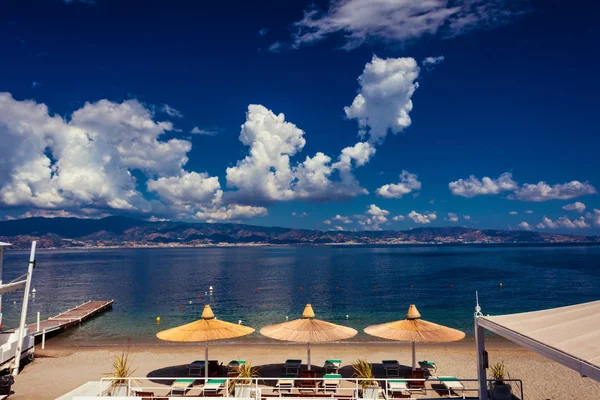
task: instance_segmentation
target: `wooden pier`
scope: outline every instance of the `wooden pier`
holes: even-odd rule
[[[43,334],[48,338],[54,336],[78,325],[85,321],[94,317],[112,308],[113,300],[108,301],[89,301],[46,320],[42,321],[27,325],[30,334],[36,338],[36,342],[40,341]]]

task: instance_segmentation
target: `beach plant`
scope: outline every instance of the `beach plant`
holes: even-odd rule
[[[239,364],[234,367],[229,371],[229,375],[233,377],[230,381],[229,387],[230,393],[233,393],[236,384],[250,384],[252,379],[260,376],[259,372],[260,368],[252,365],[251,361],[249,361],[244,364]]]
[[[112,371],[103,375],[113,378],[110,384],[112,390],[122,385],[127,384],[127,378],[129,378],[134,374],[137,369],[132,369],[132,359],[130,355],[129,348],[127,350],[123,351],[120,355],[118,354],[114,356],[112,367]]]
[[[353,370],[355,371],[353,377],[362,379],[358,384],[363,388],[376,385],[376,380],[375,382],[372,368],[372,364],[367,361],[363,358],[364,359],[358,359],[353,362],[352,365]]]
[[[490,372],[492,376],[493,379],[499,384],[503,383],[504,379],[508,378],[508,372],[507,372],[503,361],[499,361],[490,367]]]

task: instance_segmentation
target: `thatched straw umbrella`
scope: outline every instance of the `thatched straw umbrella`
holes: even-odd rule
[[[354,329],[347,327],[316,319],[315,314],[311,305],[307,304],[302,314],[302,318],[282,323],[272,325],[262,328],[260,332],[263,335],[274,339],[293,342],[307,343],[307,361],[308,369],[311,370],[310,343],[317,343],[337,341],[349,338],[355,336],[358,332]]]
[[[465,336],[464,332],[426,321],[420,319],[421,315],[414,304],[411,304],[406,315],[406,319],[387,323],[370,326],[364,329],[367,334],[378,337],[398,341],[403,341],[412,342],[412,369],[416,369],[416,362],[415,343],[441,343],[462,340]]]
[[[180,326],[162,331],[157,333],[157,337],[162,340],[174,342],[205,342],[205,362],[204,366],[205,372],[205,378],[208,378],[208,342],[213,340],[228,339],[247,335],[254,332],[254,328],[248,327],[219,320],[216,319],[210,305],[205,305],[202,315],[200,320]]]

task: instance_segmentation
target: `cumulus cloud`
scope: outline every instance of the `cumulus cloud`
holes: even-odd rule
[[[459,219],[458,215],[453,213],[449,212],[447,217],[445,219],[446,221],[451,222],[457,222]]]
[[[155,180],[148,180],[147,185],[148,191],[158,193],[161,199],[176,209],[183,215],[193,213],[193,211],[207,205],[211,206],[220,203],[223,192],[222,191],[217,177],[210,177],[207,173],[185,172],[179,176],[167,177],[162,177]]]
[[[249,105],[247,118],[241,129],[240,141],[249,147],[249,155],[239,161],[236,166],[228,168],[226,172],[227,186],[236,190],[224,193],[227,201],[240,202],[252,204],[269,204],[277,201],[298,200],[321,201],[346,198],[369,193],[360,186],[353,173],[353,168],[360,167],[369,161],[376,149],[368,142],[360,142],[353,146],[342,149],[341,154],[335,162],[328,156],[320,152],[316,153],[313,157],[307,156],[303,162],[294,165],[291,161],[292,157],[302,150],[305,144],[304,131],[292,123],[285,120],[284,114],[276,114],[261,105]],[[339,177],[339,181],[330,179],[335,171]]]
[[[404,169],[400,175],[400,183],[396,184],[387,184],[382,186],[376,190],[377,195],[386,198],[400,198],[404,195],[421,189],[421,182],[417,178],[417,174],[412,174],[405,170]]]
[[[0,150],[0,204],[11,207],[27,207],[74,210],[82,207],[148,212],[153,206],[136,189],[136,180],[130,171],[138,169],[151,176],[163,176],[179,172],[187,160],[186,154],[192,146],[188,141],[176,139],[165,141],[158,140],[161,135],[173,129],[171,122],[155,122],[152,112],[133,99],[118,104],[105,100],[86,104],[72,114],[70,122],[55,114],[51,116],[46,105],[30,101],[17,101],[9,93],[0,93],[0,136],[4,139]]]
[[[203,220],[210,223],[224,221],[233,221],[244,220],[256,217],[262,217],[268,214],[267,208],[235,204],[229,204],[228,206],[224,206],[212,208],[206,208],[201,211],[199,211],[195,214],[195,218],[199,220]]]
[[[439,56],[437,57],[426,57],[421,63],[426,69],[430,69],[444,61],[444,56]]]
[[[389,215],[389,211],[382,209],[374,204],[372,204],[367,207],[367,210],[364,215],[359,215],[355,216],[359,224],[363,226],[365,229],[372,230],[381,230],[380,225],[385,223],[388,221],[387,216]]]
[[[471,216],[469,215],[463,215],[463,218],[468,221],[472,220],[471,219]]]
[[[531,230],[532,228],[532,226],[528,223],[524,221],[520,223],[519,222],[518,227],[521,229],[527,230]]]
[[[574,202],[576,203],[568,204],[562,207],[563,210],[570,211],[576,211],[582,213],[586,208],[585,204],[581,202]]]
[[[534,213],[533,210],[526,210],[525,213],[528,214],[533,214]]]
[[[518,215],[518,212],[516,211],[510,211],[509,214],[512,215]]]
[[[477,29],[487,29],[508,23],[525,11],[525,1],[491,0],[435,0],[423,1],[401,0],[331,0],[327,10],[321,10],[313,6],[305,11],[302,19],[294,23],[293,42],[295,47],[320,41],[332,34],[342,34],[346,41],[342,47],[347,50],[354,49],[369,40],[381,41],[394,43],[417,39],[422,36],[439,34],[443,37],[452,37]]]
[[[509,198],[518,200],[538,202],[557,199],[562,200],[566,200],[585,195],[594,194],[596,193],[596,188],[587,182],[582,182],[574,180],[563,184],[548,185],[545,181],[541,181],[536,184],[525,184],[521,187],[515,190],[514,194],[509,196]]]
[[[393,58],[383,59],[373,55],[372,61],[366,65],[362,73],[358,79],[360,87],[359,93],[355,98],[352,105],[344,108],[347,118],[358,120],[360,137],[367,137],[370,143],[381,143],[389,131],[396,134],[402,131],[412,123],[409,114],[413,107],[411,98],[418,86],[416,80],[419,74],[419,68],[414,58]]]
[[[426,212],[423,214],[417,213],[417,212],[413,210],[406,216],[409,218],[414,222],[418,224],[428,224],[437,219],[437,216],[435,212]]]
[[[305,212],[298,213],[296,212],[292,212],[292,216],[298,217],[299,218],[303,218],[308,216],[309,215]]]
[[[586,217],[594,227],[600,227],[600,210],[598,209],[594,209],[592,213],[588,212],[587,214],[586,212]]]
[[[511,173],[504,173],[496,179],[485,177],[480,180],[473,175],[472,175],[467,179],[461,179],[449,183],[449,188],[454,195],[470,198],[480,195],[484,195],[497,194],[503,191],[513,190],[517,188],[517,183],[513,181]]]
[[[549,217],[544,216],[541,222],[535,226],[539,229],[551,229],[564,228],[569,229],[586,228],[590,227],[583,216],[576,219],[572,220],[565,216],[557,218],[556,221],[552,221]]]
[[[338,221],[344,224],[348,224],[352,223],[352,219],[348,217],[344,216],[338,215],[331,219],[334,221]]]
[[[392,218],[392,220],[397,222],[399,221],[403,221],[407,218],[403,215],[397,215]]]

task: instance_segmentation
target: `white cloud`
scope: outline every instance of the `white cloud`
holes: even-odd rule
[[[31,85],[31,88],[36,88],[40,86],[40,83],[36,81],[33,81]]]
[[[428,224],[432,222],[430,221],[437,219],[437,216],[435,212],[427,212],[423,214],[417,213],[417,212],[413,210],[406,216],[409,218],[414,222],[418,224]]]
[[[468,221],[472,220],[471,219],[471,216],[469,215],[463,215],[463,218]]]
[[[587,182],[572,181],[562,184],[555,184],[551,186],[543,181],[541,181],[536,184],[525,184],[513,192],[515,193],[508,198],[514,199],[537,202],[558,199],[563,200],[570,199],[584,195],[595,194],[596,190],[592,185]]]
[[[541,222],[536,225],[538,229],[551,229],[564,228],[569,229],[586,228],[590,227],[583,216],[576,219],[572,220],[565,216],[560,217],[553,221],[549,217],[544,216]]]
[[[417,174],[412,174],[405,170],[404,169],[400,175],[400,183],[396,184],[387,184],[382,186],[376,190],[377,195],[386,198],[400,198],[404,195],[421,189],[421,182],[417,180]]]
[[[345,228],[341,226],[337,225],[335,225],[332,230],[337,231],[345,231]]]
[[[568,204],[562,207],[563,210],[570,211],[576,211],[582,213],[586,208],[585,204],[581,202],[574,202],[576,203]]]
[[[449,211],[447,219],[446,217],[445,219],[446,221],[453,222],[457,222],[459,219],[458,215],[450,212]]]
[[[393,221],[403,221],[407,218],[403,215],[397,215],[392,218]]]
[[[240,141],[250,148],[248,156],[226,171],[227,186],[238,190],[224,193],[228,202],[255,204],[267,204],[278,201],[297,200],[323,201],[346,198],[369,193],[361,187],[352,172],[353,168],[363,166],[374,155],[375,149],[370,143],[360,142],[351,147],[344,148],[336,162],[332,162],[332,158],[318,151],[314,157],[307,156],[303,162],[293,165],[290,159],[303,149],[305,144],[304,131],[286,120],[284,114],[276,114],[261,105],[249,105],[246,122],[242,126]],[[329,179],[336,170],[340,179],[335,181]]]
[[[280,52],[286,48],[286,46],[283,42],[277,41],[273,43],[266,49],[270,52],[276,53]]]
[[[409,114],[413,107],[411,98],[418,86],[416,80],[419,74],[419,68],[414,58],[393,58],[383,59],[373,55],[372,61],[366,65],[362,73],[358,79],[360,87],[359,93],[355,98],[352,105],[344,108],[347,118],[358,120],[361,137],[369,137],[369,143],[381,143],[389,131],[396,134],[408,127],[412,123]]]
[[[531,230],[532,228],[532,226],[528,223],[524,221],[518,224],[519,229],[520,228],[526,230]]]
[[[230,204],[226,207],[218,207],[206,209],[195,214],[196,219],[205,221],[211,223],[225,221],[235,221],[244,220],[256,217],[262,217],[267,215],[268,213],[267,209],[263,207],[258,207],[234,204]]]
[[[389,215],[389,211],[382,209],[374,204],[370,204],[367,208],[365,215],[359,215],[355,216],[359,224],[370,230],[381,230],[380,225],[388,222],[387,215]]]
[[[166,177],[162,177],[155,180],[148,180],[147,187],[149,191],[158,193],[161,199],[168,204],[175,207],[180,212],[191,213],[198,208],[219,204],[223,193],[217,177],[210,177],[207,173],[185,172],[180,176]]]
[[[526,210],[525,213],[528,214],[533,214],[534,213],[533,210]]]
[[[183,114],[178,110],[172,107],[167,104],[163,104],[161,108],[161,111],[172,117],[180,118],[183,117]]]
[[[334,221],[338,221],[344,224],[348,224],[352,223],[352,219],[348,217],[344,216],[338,215],[331,219]]]
[[[205,135],[210,136],[217,135],[218,133],[218,131],[214,129],[202,129],[197,126],[194,126],[192,130],[190,132],[191,134],[200,135]]]
[[[456,195],[469,198],[480,195],[484,195],[497,194],[503,191],[513,190],[517,188],[517,183],[513,181],[511,173],[504,173],[496,179],[485,177],[480,180],[473,175],[471,175],[467,180],[461,179],[449,183],[449,188],[454,195]]]
[[[586,215],[587,218],[592,224],[593,225],[597,227],[600,227],[600,211],[599,209],[595,209],[594,208],[593,213],[588,212]]]
[[[432,68],[436,65],[441,64],[444,60],[444,56],[440,56],[436,57],[427,57],[423,60],[421,64],[426,68]]]
[[[173,128],[170,122],[154,122],[152,112],[135,100],[116,103],[105,100],[87,104],[74,112],[69,122],[55,114],[51,116],[46,105],[28,101],[17,101],[9,93],[0,93],[0,135],[3,141],[0,151],[0,203],[6,206],[73,210],[81,207],[124,210],[132,212],[147,212],[154,206],[136,190],[136,180],[130,171],[138,169],[150,176],[163,176],[179,172],[187,160],[186,154],[192,146],[188,141],[175,139],[160,141],[159,136]]]
[[[265,28],[260,29],[259,32],[258,32],[260,36],[264,36],[268,33],[269,29],[265,27]]]
[[[160,218],[155,216],[151,216],[148,220],[150,222],[166,222],[171,220],[167,218]]]
[[[475,29],[484,29],[506,24],[522,13],[524,9],[523,1],[493,0],[458,0],[452,1],[440,0],[415,1],[411,0],[331,0],[327,11],[320,10],[313,6],[304,12],[303,18],[294,24],[293,41],[295,47],[320,41],[332,34],[342,34],[345,40],[343,47],[348,50],[358,47],[368,40],[373,40],[394,43],[417,39],[422,36],[439,34],[443,37],[451,37],[465,33]]]
[[[516,211],[510,211],[509,214],[512,215],[518,215],[518,212]]]
[[[330,220],[325,220],[324,219],[323,224],[327,225],[331,225],[332,223],[332,221]]]
[[[303,218],[308,216],[309,215],[305,212],[298,213],[296,212],[292,212],[292,216],[298,217],[299,218]]]

